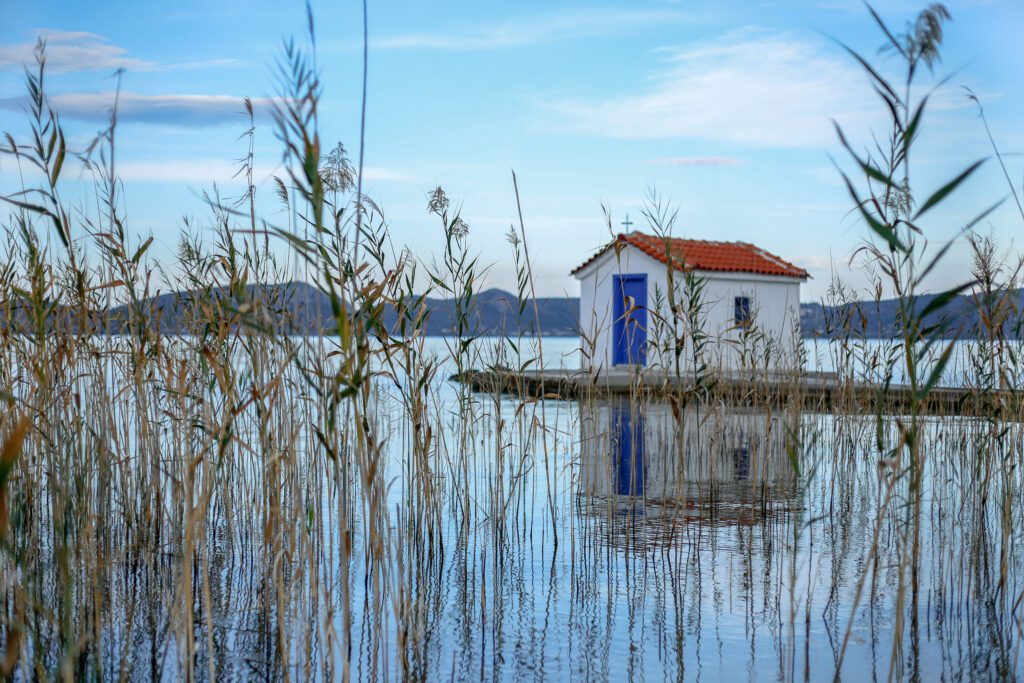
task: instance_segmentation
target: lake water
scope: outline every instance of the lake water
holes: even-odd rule
[[[470,395],[446,378],[455,370],[447,340],[429,339],[426,351],[443,360],[424,395],[428,439],[415,427],[401,381],[378,377],[370,422],[381,444],[379,499],[372,498],[358,468],[343,470],[326,456],[311,427],[325,424],[321,409],[295,400],[276,434],[294,431],[280,463],[261,450],[239,451],[210,470],[212,497],[193,564],[180,561],[189,515],[169,505],[165,552],[143,556],[112,544],[104,565],[103,639],[84,649],[106,677],[179,678],[190,661],[196,676],[235,679],[321,678],[451,680],[832,680],[839,666],[843,680],[991,680],[1016,678],[1021,640],[1021,476],[1021,427],[953,416],[926,420],[922,435],[925,466],[915,524],[906,476],[878,445],[896,442],[897,421],[866,415],[800,415],[781,408],[683,407],[620,400],[524,401],[509,396]],[[545,339],[544,365],[578,367],[576,339]],[[170,416],[163,426],[167,460],[203,468],[212,456],[191,460]],[[807,344],[813,370],[836,370],[843,354],[823,342]],[[168,464],[161,480],[169,497],[192,470]],[[111,486],[113,502],[151,496],[122,484]],[[970,366],[970,351],[958,348],[949,383]],[[239,439],[255,444],[258,420],[238,426]],[[477,340],[475,365],[499,342]],[[57,648],[57,640],[35,643],[36,653]],[[244,386],[249,367],[240,359],[237,378]],[[533,348],[519,348],[518,361],[536,354]]]
[[[474,538],[466,557],[435,578],[444,603],[431,651],[433,673],[463,679],[576,678],[582,680],[701,680],[832,679],[846,637],[842,676],[850,680],[904,679],[928,680],[1014,678],[1020,640],[1019,617],[1011,608],[1022,592],[1020,558],[1009,548],[1006,585],[996,591],[995,547],[1011,545],[1020,533],[1018,496],[1009,492],[1014,514],[1008,537],[1000,538],[992,507],[959,497],[971,488],[979,430],[971,419],[947,418],[929,423],[928,467],[922,499],[924,532],[916,607],[894,651],[895,589],[899,582],[900,513],[896,505],[876,523],[886,480],[880,474],[874,417],[795,416],[712,407],[686,413],[682,450],[676,419],[668,406],[596,401],[586,403],[547,402],[553,477],[557,477],[558,512],[552,524],[539,472],[534,471],[518,515],[519,535],[499,550],[490,535]],[[834,372],[843,353],[825,342],[808,342],[810,369]],[[544,340],[546,363],[577,366],[576,340]],[[959,384],[970,365],[968,348],[960,344],[947,371],[947,384]],[[1008,442],[1006,457],[1021,457],[1019,428]],[[513,421],[517,403],[486,407]],[[869,341],[864,352],[883,356],[887,344]],[[1019,490],[1016,474],[993,494]],[[466,576],[475,577],[471,585],[453,590]]]

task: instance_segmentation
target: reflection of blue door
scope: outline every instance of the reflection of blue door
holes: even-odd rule
[[[647,289],[647,276],[643,274],[613,275],[613,365],[629,364],[646,365]]]
[[[613,421],[617,437],[613,454],[616,459],[616,493],[620,495],[644,495],[645,462],[644,422],[642,414],[632,414],[630,405],[625,405],[613,411]]]

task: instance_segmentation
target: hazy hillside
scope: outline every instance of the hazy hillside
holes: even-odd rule
[[[262,287],[248,286],[245,299],[254,303],[255,320],[284,333],[301,335],[332,332],[333,321],[328,297],[311,284],[293,282]],[[842,336],[850,332],[869,338],[887,338],[898,334],[898,301],[890,299],[877,302],[857,302],[833,308],[816,302],[801,305],[801,331],[805,338]],[[198,297],[194,292],[165,293],[152,298],[142,306],[148,326],[164,334],[196,333],[193,320],[207,320],[211,306],[228,298],[228,309],[238,307],[241,303],[229,298],[225,289],[217,288]],[[471,306],[468,329],[475,335],[530,335],[536,332],[534,305],[529,301],[520,317],[517,296],[497,289],[490,289],[479,293]],[[571,297],[541,297],[535,301],[540,334],[548,336],[574,336],[577,328],[579,299]],[[969,337],[981,326],[974,302],[968,296],[955,298],[946,310],[950,323],[948,337]],[[428,298],[425,333],[436,336],[453,334],[456,329],[456,305],[452,299]],[[128,311],[124,306],[111,309],[105,316],[99,311],[92,315],[93,328],[115,335],[127,331]],[[77,317],[70,310],[57,308],[50,315],[48,327],[59,325],[66,329],[78,327]],[[23,313],[15,313],[14,322],[0,319],[0,329],[14,328],[28,329],[28,317]],[[1008,337],[1022,338],[1021,318],[1016,318],[1005,326]],[[387,308],[384,319],[391,328],[397,330],[395,310]],[[1018,309],[1024,308],[1024,289],[1012,293]],[[919,297],[917,304],[919,310],[927,306],[935,296]],[[929,324],[939,321],[930,317]]]
[[[898,325],[899,301],[894,299],[876,301],[863,301],[855,302],[842,306],[824,306],[819,303],[806,303],[801,305],[801,328],[804,337],[839,337],[851,333],[869,338],[890,338],[899,334]],[[984,328],[974,300],[969,296],[957,296],[944,308],[943,315],[948,325],[946,338],[971,337]],[[1004,325],[1007,336],[1013,338],[1022,338],[1024,319],[1019,314]],[[1024,307],[1024,290],[1016,290],[1010,294],[1018,312]],[[915,306],[918,311],[922,311],[935,299],[935,295],[923,295],[918,298]],[[924,321],[927,326],[942,321],[936,314],[930,314]]]
[[[478,335],[519,334],[534,334],[538,318],[541,334],[552,336],[574,336],[578,319],[578,299],[561,297],[542,297],[536,299],[536,316],[532,301],[519,316],[519,303],[515,295],[496,289],[490,289],[477,294],[471,306],[468,329]],[[329,333],[334,325],[329,300],[326,294],[310,284],[293,282],[260,288],[248,287],[246,296],[259,303],[257,308],[267,323],[282,331],[292,334]],[[146,303],[147,316],[154,327],[167,335],[190,331],[193,307],[210,305],[190,292],[162,294]],[[427,298],[425,302],[428,310],[425,327],[426,335],[451,335],[457,327],[456,303],[453,299]],[[106,328],[109,333],[122,333],[128,316],[127,308],[119,307],[111,310]],[[384,319],[392,329],[396,329],[397,316],[393,308],[388,307]],[[222,289],[215,289],[212,293],[213,300],[223,300],[227,293]]]

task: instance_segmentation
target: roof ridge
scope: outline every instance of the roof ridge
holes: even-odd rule
[[[602,247],[571,273],[575,275],[605,254],[618,243],[627,244],[659,262],[667,264],[670,258],[681,269],[686,268],[705,271],[738,272],[772,276],[805,279],[811,276],[806,270],[755,244],[739,240],[708,240],[652,234],[634,230],[628,233],[618,233],[614,239]]]

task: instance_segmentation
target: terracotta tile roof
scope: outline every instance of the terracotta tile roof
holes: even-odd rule
[[[604,247],[582,264],[572,271],[573,276],[584,269],[610,249],[621,243],[631,245],[662,263],[667,263],[666,240],[674,260],[678,259],[678,267],[704,271],[740,272],[805,279],[810,276],[807,271],[750,243],[710,241],[660,237],[639,232],[632,232],[627,234],[619,234],[615,240]]]

